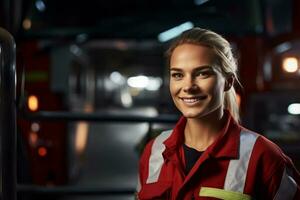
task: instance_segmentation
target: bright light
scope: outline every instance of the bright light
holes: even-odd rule
[[[119,85],[123,85],[125,83],[125,79],[124,78],[119,72],[115,71],[111,73],[110,76],[111,81]]]
[[[286,42],[284,43],[283,43],[277,46],[275,50],[278,54],[282,53],[289,50],[290,48],[291,50],[292,44],[290,42]]]
[[[45,11],[46,7],[44,2],[41,0],[37,0],[35,3],[36,8],[40,11],[42,12]]]
[[[24,19],[22,24],[24,29],[27,30],[29,30],[30,29],[32,25],[31,20],[27,18],[28,19]]]
[[[46,156],[48,152],[46,147],[39,147],[38,150],[38,155],[42,157],[45,157]]]
[[[147,90],[151,91],[155,91],[159,90],[159,89],[162,84],[162,79],[158,77],[157,78],[153,77],[149,77],[149,81],[147,86],[146,87]]]
[[[149,81],[149,78],[145,76],[141,75],[140,76],[130,77],[127,81],[127,82],[130,87],[137,88],[144,88],[148,85]]]
[[[132,97],[128,91],[126,90],[122,90],[121,93],[121,101],[123,106],[127,107],[131,107],[133,103],[132,98]]]
[[[293,73],[297,71],[298,69],[298,61],[296,57],[286,57],[288,58],[284,58],[283,63],[283,70],[289,73]]]
[[[290,104],[288,107],[288,113],[294,115],[299,115],[300,113],[300,103],[292,103],[294,104]]]
[[[28,97],[28,107],[30,111],[37,111],[37,110],[39,106],[39,104],[37,96],[33,95],[32,95]]]
[[[128,78],[127,82],[129,86],[133,88],[144,89],[151,91],[158,91],[162,84],[162,79],[159,77],[149,77],[141,75],[139,76],[137,76]]]
[[[35,122],[31,124],[31,130],[34,132],[38,132],[40,129],[40,125],[37,123]]]
[[[89,130],[89,125],[87,122],[83,121],[78,121],[80,122],[76,123],[75,132],[75,149],[77,154],[80,155],[85,151],[87,143]],[[90,113],[94,111],[93,105],[90,103],[86,103],[83,109],[84,113]]]
[[[75,141],[75,147],[76,151],[79,155],[83,153],[86,147],[88,135],[89,127],[87,122],[86,122],[81,121],[76,124]]]
[[[186,22],[173,28],[159,34],[158,36],[158,40],[161,42],[165,42],[173,38],[178,36],[179,35],[184,31],[185,31],[194,27],[193,23],[191,22]]]

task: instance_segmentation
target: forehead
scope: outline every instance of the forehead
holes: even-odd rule
[[[178,46],[173,50],[173,52],[170,58],[170,66],[172,67],[176,67],[192,65],[200,66],[203,65],[214,65],[216,56],[215,55],[214,50],[204,45],[188,44],[182,44]]]

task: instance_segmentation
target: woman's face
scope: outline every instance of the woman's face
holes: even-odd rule
[[[215,53],[209,47],[191,44],[183,44],[176,47],[173,52],[170,59],[170,92],[176,106],[186,118],[201,118],[215,111],[222,112],[223,107],[224,91],[226,79],[217,68],[215,63]]]

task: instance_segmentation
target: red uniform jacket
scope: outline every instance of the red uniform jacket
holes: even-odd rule
[[[156,138],[148,143],[140,160],[139,173],[138,199],[143,200],[153,199],[184,200],[220,199],[231,200],[263,199],[289,200],[296,199],[300,200],[300,176],[290,159],[283,153],[279,147],[264,137],[258,134],[244,128],[235,122],[228,112],[226,113],[228,119],[226,125],[221,131],[215,142],[206,149],[188,174],[184,174],[185,164],[185,160],[182,145],[184,141],[184,136],[183,132],[186,124],[186,119],[182,117],[173,130],[164,132]]]

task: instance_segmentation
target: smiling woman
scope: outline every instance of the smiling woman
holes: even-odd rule
[[[186,117],[192,118],[204,116],[217,109],[222,112],[223,108],[222,104],[224,97],[224,90],[228,90],[230,88],[225,88],[225,83],[230,81],[231,85],[233,80],[230,76],[226,80],[218,69],[210,66],[216,65],[214,63],[214,54],[213,50],[207,47],[191,44],[182,44],[173,51],[170,62],[170,89],[171,95],[176,106],[183,114]]]
[[[239,114],[234,85],[234,81],[239,82],[236,73],[237,67],[228,42],[220,35],[209,30],[194,28],[184,32],[173,44],[168,51],[170,68],[170,92],[175,105],[183,115],[175,126],[173,130],[165,131],[148,143],[141,158],[140,163],[139,179],[140,183],[137,189],[137,198],[142,200],[155,199],[185,199],[183,200],[213,198],[229,200],[248,199],[284,199],[291,200],[300,198],[300,175],[289,158],[282,152],[280,148],[266,138],[241,126],[239,122]]]

